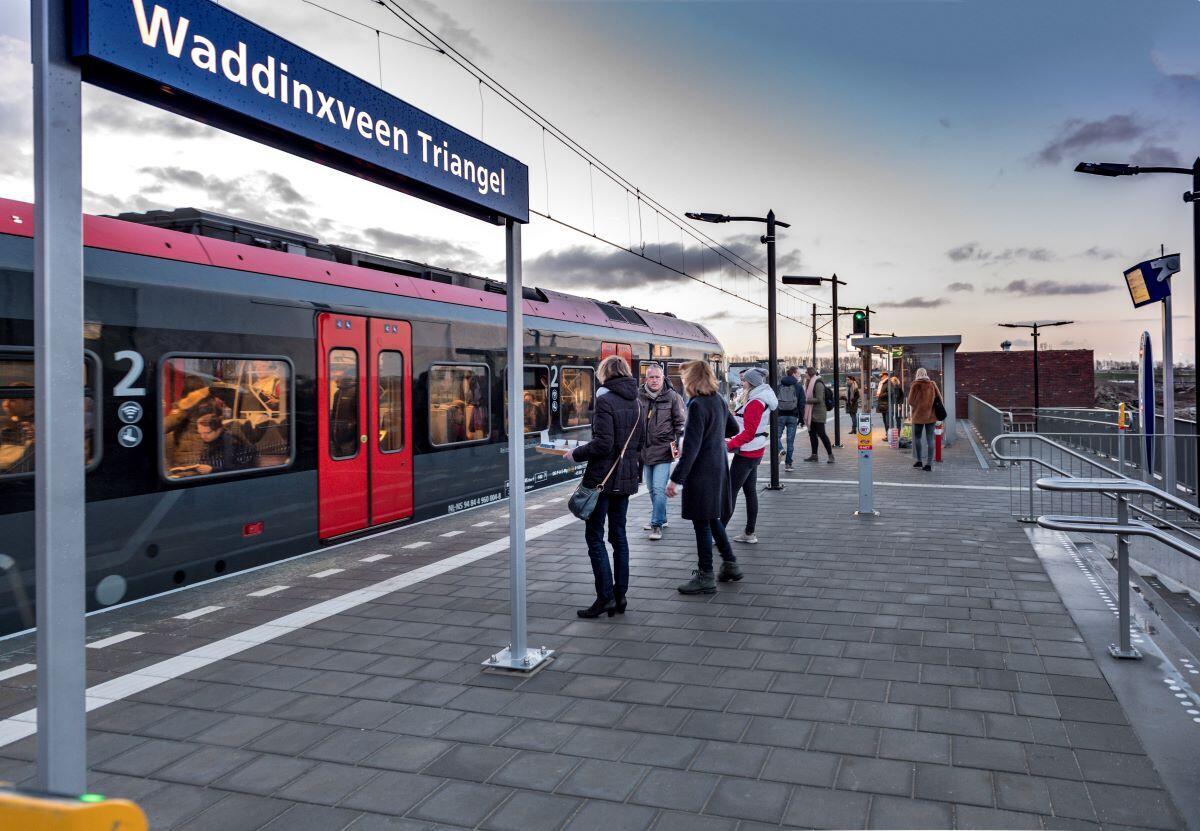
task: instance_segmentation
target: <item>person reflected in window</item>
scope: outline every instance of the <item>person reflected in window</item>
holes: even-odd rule
[[[331,455],[336,458],[348,458],[356,455],[359,441],[358,382],[356,375],[347,372],[336,380],[336,388],[330,406],[330,430]]]
[[[223,418],[223,408],[217,400],[211,400],[196,407],[196,431],[202,445],[196,473],[201,474],[228,472],[256,467],[258,453],[256,448],[235,432],[225,429]]]
[[[0,399],[0,472],[8,474],[33,472],[34,468],[35,439],[34,402],[32,397]],[[12,384],[13,388],[33,388],[30,384],[22,382]]]
[[[212,397],[209,387],[202,378],[190,374],[184,378],[183,389],[185,394],[174,404],[164,417],[163,424],[165,449],[168,467],[196,465],[203,445],[194,426],[197,408]]]

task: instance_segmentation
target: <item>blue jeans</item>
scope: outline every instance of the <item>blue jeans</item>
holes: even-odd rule
[[[702,572],[713,572],[713,543],[715,539],[718,550],[723,561],[730,562],[737,562],[734,554],[723,522],[717,518],[706,520],[693,520],[694,529],[697,543],[698,561],[698,570]]]
[[[585,524],[585,537],[594,577],[597,598],[606,601],[616,596],[623,597],[627,594],[629,578],[629,551],[625,528],[629,496],[625,495],[603,494],[599,496],[595,509]],[[608,550],[604,542],[604,531],[606,518],[608,522],[608,540],[613,546],[613,565],[610,569]]]
[[[914,455],[917,462],[922,462],[921,441],[923,432],[926,448],[924,464],[933,464],[935,434],[933,422],[928,424],[913,424],[913,445]]]
[[[646,465],[644,469],[644,478],[651,497],[652,505],[650,524],[654,526],[660,526],[666,523],[667,517],[667,503],[666,489],[671,469],[671,462],[664,462],[659,464]]]
[[[785,464],[791,465],[793,461],[793,454],[796,434],[799,423],[799,417],[796,415],[778,415],[778,422],[780,431],[786,435],[786,453]],[[777,455],[780,448],[776,448]]]

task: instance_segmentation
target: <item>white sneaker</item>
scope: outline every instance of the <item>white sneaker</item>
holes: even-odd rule
[[[743,533],[731,538],[736,542],[751,544],[757,544],[758,542],[757,536],[754,534]]]
[[[652,530],[654,526],[648,522],[643,526],[643,530],[648,531]],[[658,527],[665,528],[668,526],[668,522],[664,522]]]

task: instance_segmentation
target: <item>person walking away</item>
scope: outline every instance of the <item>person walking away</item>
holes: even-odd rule
[[[758,509],[757,486],[757,469],[766,451],[769,433],[769,413],[778,406],[778,399],[766,380],[764,372],[756,367],[742,373],[742,391],[734,414],[739,431],[727,444],[728,451],[735,454],[730,466],[731,499],[729,511],[722,519],[726,527],[731,520],[739,489],[744,494],[746,505],[746,520],[744,532],[734,537],[734,541],[751,544],[758,542],[755,532]]]
[[[629,497],[637,492],[641,479],[639,458],[645,435],[637,384],[625,359],[614,355],[602,361],[596,373],[603,395],[597,395],[591,426],[592,436],[590,441],[565,453],[567,462],[587,462],[582,482],[583,486],[602,489],[595,507],[585,524],[585,535],[595,583],[596,599],[588,608],[576,611],[580,618],[595,618],[606,613],[611,616],[625,611],[629,577],[629,550],[625,527]],[[608,540],[612,547],[612,568],[604,541],[605,520],[608,524]]]
[[[889,400],[888,406],[891,417],[892,427],[898,430],[902,429],[904,421],[905,394],[900,379],[899,375],[893,374],[889,380],[887,393]]]
[[[835,461],[830,440],[827,433],[826,421],[831,403],[832,394],[815,367],[808,367],[807,372],[807,381],[805,387],[806,400],[805,417],[811,445],[811,455],[804,460],[808,462],[818,462],[819,443],[823,445],[828,456],[827,463],[831,464]]]
[[[786,434],[785,472],[791,472],[793,468],[793,456],[796,432],[800,421],[800,406],[803,388],[800,378],[800,368],[796,366],[787,367],[786,373],[777,392],[778,406],[778,422],[781,433]],[[780,448],[774,448],[778,454]]]
[[[732,501],[725,439],[738,433],[738,425],[718,391],[716,380],[709,365],[703,361],[689,361],[681,367],[684,391],[688,397],[686,421],[681,454],[667,487],[667,497],[674,498],[683,488],[681,509],[682,517],[693,522],[697,547],[697,567],[690,580],[677,587],[681,594],[710,594],[715,592],[717,581],[739,581],[743,575],[727,535],[723,518],[732,512]],[[715,575],[713,569],[713,549],[714,541],[722,559],[720,575]]]
[[[672,463],[679,455],[679,439],[684,429],[685,411],[683,397],[664,381],[663,369],[657,362],[647,366],[645,382],[640,389],[639,398],[644,413],[645,441],[641,453],[646,485],[650,491],[652,506],[650,519],[646,528],[649,540],[659,540],[662,536],[662,530],[667,524],[667,504],[666,489]]]
[[[934,403],[941,395],[939,388],[929,377],[926,368],[917,369],[914,381],[909,390],[907,399],[911,409],[911,419],[913,426],[913,448],[915,460],[913,467],[931,471],[934,451],[934,430],[937,420]],[[926,449],[923,462],[921,446],[923,435]]]
[[[846,409],[851,421],[851,432],[857,432],[857,415],[861,405],[861,392],[858,381],[855,377],[851,376],[847,379],[846,396]]]
[[[887,438],[887,433],[891,428],[890,414],[888,401],[889,385],[889,374],[886,372],[882,372],[880,378],[876,391],[876,410],[881,415],[885,431],[885,442]]]

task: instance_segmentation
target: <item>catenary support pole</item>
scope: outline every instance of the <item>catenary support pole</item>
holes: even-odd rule
[[[37,660],[37,743],[38,785],[44,790],[72,794],[86,791],[85,626],[85,498],[81,372],[83,356],[83,295],[81,173],[81,72],[67,58],[68,32],[67,5],[59,0],[34,0],[32,7],[32,53],[34,68],[34,312],[36,445],[35,450],[35,511]]]
[[[1193,296],[1194,354],[1194,382],[1200,379],[1200,203],[1194,198],[1200,194],[1200,157],[1196,157],[1192,168],[1193,249]],[[1196,434],[1194,444],[1196,481],[1192,484],[1200,494],[1200,410],[1195,419]]]
[[[778,391],[777,323],[775,233],[776,227],[775,214],[772,209],[767,215],[767,232],[763,239],[767,247],[768,285],[768,381],[773,391]],[[768,490],[783,490],[779,477],[779,464],[780,436],[777,410],[771,410],[769,420],[770,481]]]
[[[1032,327],[1033,350],[1034,400],[1034,432],[1038,431],[1038,421],[1040,405],[1040,384],[1038,344],[1039,334],[1038,327],[1035,323]]]
[[[543,649],[530,650],[527,641],[525,486],[524,402],[524,346],[521,225],[511,220],[506,220],[506,267],[507,289],[506,320],[507,362],[506,392],[507,404],[508,446],[510,642],[509,647],[485,661],[483,666],[530,672],[547,659],[551,653]]]
[[[1163,417],[1164,425],[1162,433],[1163,439],[1163,485],[1165,490],[1172,495],[1177,494],[1177,483],[1176,464],[1177,452],[1175,422],[1173,355],[1172,298],[1169,293],[1162,302],[1163,380]]]
[[[812,331],[811,346],[811,358],[813,369],[819,372],[819,367],[817,357],[817,343],[818,339],[817,330],[817,305],[815,302],[811,304],[811,327]]]
[[[834,405],[834,446],[842,448],[840,421],[841,414],[840,399],[839,333],[838,278],[835,272],[832,276],[832,334],[833,342],[832,349],[833,371]]]

